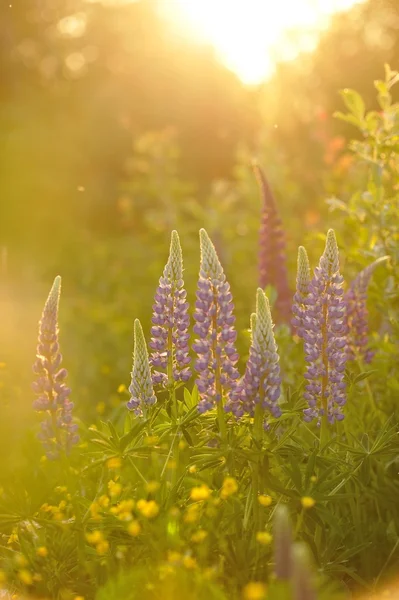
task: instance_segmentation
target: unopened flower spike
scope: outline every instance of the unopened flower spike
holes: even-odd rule
[[[277,403],[280,396],[280,386],[281,382],[278,353],[273,331],[273,326],[268,299],[262,289],[258,287],[256,301],[256,313],[251,316],[251,344],[248,361],[242,383],[243,391],[243,402],[244,410],[252,416],[255,414],[255,408],[259,403],[263,409],[278,418],[282,413]]]
[[[295,329],[296,334],[300,337],[303,337],[304,319],[304,313],[305,309],[304,304],[309,291],[310,280],[311,282],[309,259],[306,250],[302,245],[298,249],[297,267],[296,290],[294,297],[292,310],[294,315],[292,320],[292,324]]]
[[[201,228],[200,235],[201,261],[194,317],[195,322],[194,331],[198,337],[193,345],[193,349],[198,355],[195,365],[198,376],[196,382],[200,396],[199,408],[200,412],[204,412],[218,405],[222,405],[224,397],[228,405],[237,399],[239,373],[235,365],[239,358],[235,345],[237,335],[234,326],[235,318],[233,312],[234,307],[230,287],[227,281],[213,244],[205,230]]]
[[[292,557],[293,569],[292,578],[293,600],[317,600],[316,592],[313,580],[312,563],[309,551],[307,547],[304,543],[295,543],[292,547]]]
[[[345,303],[343,297],[343,279],[339,272],[339,257],[337,244],[333,230],[328,230],[325,249],[319,264],[309,285],[308,294],[304,296],[301,317],[301,334],[304,340],[304,348],[307,367],[305,377],[307,381],[304,397],[308,402],[309,408],[304,411],[305,420],[309,421],[315,418],[320,422],[321,418],[326,415],[330,423],[344,418],[342,408],[346,401],[346,385],[344,379],[345,368],[348,357],[347,346],[347,329],[345,321]]]
[[[72,414],[73,404],[69,399],[70,391],[65,382],[67,374],[66,368],[61,368],[62,356],[59,350],[58,333],[58,311],[61,288],[61,277],[57,275],[44,307],[41,319],[39,323],[39,334],[36,360],[33,366],[33,370],[37,377],[32,387],[37,397],[33,404],[33,408],[39,412],[44,413],[45,417],[41,424],[41,431],[38,436],[42,443],[48,459],[58,459],[62,453],[68,454],[72,446],[80,440],[77,434],[78,426],[72,422]]]
[[[183,260],[179,237],[177,231],[172,231],[169,257],[160,280],[154,299],[150,346],[152,350],[150,361],[155,370],[153,376],[154,385],[160,383],[167,386],[179,381],[186,382],[191,377],[189,347],[189,335],[188,331],[190,320],[188,311],[189,305],[186,299],[187,294],[184,288],[183,273]]]
[[[254,163],[253,167],[259,186],[263,203],[261,217],[261,224],[259,238],[259,285],[263,289],[268,285],[272,285],[277,290],[277,296],[276,307],[281,320],[288,322],[291,316],[291,304],[292,294],[288,282],[287,268],[286,245],[285,234],[280,216],[278,212],[276,202],[268,181],[263,171],[258,164]]]
[[[290,579],[292,575],[292,528],[289,514],[287,506],[283,504],[279,504],[276,508],[274,516],[274,545],[275,567],[275,574],[277,578],[282,581],[286,581]]]
[[[134,323],[134,344],[132,377],[129,389],[131,397],[127,404],[128,409],[134,412],[135,416],[145,416],[147,408],[154,405],[157,401],[154,393],[147,348],[143,330],[140,322],[137,318]]]
[[[376,268],[385,261],[389,259],[389,256],[383,256],[374,261],[360,272],[351,284],[344,297],[346,305],[346,320],[348,331],[349,353],[349,359],[353,360],[357,357],[362,358],[366,363],[370,363],[374,355],[374,351],[368,347],[368,321],[367,298],[367,293],[371,278]]]

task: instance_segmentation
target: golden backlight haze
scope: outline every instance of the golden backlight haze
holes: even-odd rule
[[[279,0],[275,2],[264,0],[162,0],[161,7],[166,16],[177,24],[181,31],[202,41],[211,43],[222,62],[233,71],[247,84],[257,84],[268,78],[273,72],[276,62],[290,60],[296,57],[299,53],[313,50],[317,43],[319,33],[328,26],[331,18],[335,13],[349,9],[353,5],[358,4],[360,0]]]

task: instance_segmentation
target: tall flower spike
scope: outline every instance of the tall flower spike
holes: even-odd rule
[[[244,410],[254,417],[256,405],[261,404],[262,408],[278,418],[282,413],[277,403],[280,396],[280,387],[281,383],[278,352],[273,332],[273,326],[268,299],[262,289],[258,287],[256,302],[256,314],[251,315],[251,322],[252,338],[247,365],[243,380],[244,398]]]
[[[66,369],[61,368],[62,356],[59,350],[58,335],[59,331],[58,324],[58,311],[61,288],[61,277],[57,276],[54,282],[44,307],[41,319],[39,323],[39,333],[36,360],[32,368],[37,378],[32,386],[37,397],[33,404],[33,408],[39,412],[44,413],[45,417],[41,424],[41,431],[38,436],[42,443],[48,459],[58,459],[62,453],[68,454],[72,446],[80,440],[77,434],[78,425],[72,423],[72,415],[73,403],[69,400],[70,390],[65,383],[67,375]]]
[[[309,287],[311,279],[310,274],[310,268],[308,256],[306,250],[303,246],[300,246],[298,250],[297,268],[296,289],[292,309],[294,316],[292,320],[292,324],[295,329],[295,331],[299,337],[303,338],[304,328],[304,316],[306,299],[309,292]]]
[[[262,169],[255,163],[253,167],[259,186],[263,203],[261,217],[261,223],[259,239],[259,286],[264,289],[267,285],[272,285],[277,290],[277,296],[276,307],[281,320],[288,322],[291,316],[291,304],[292,294],[288,282],[286,254],[286,245],[285,234],[280,216],[278,212],[276,202],[267,179]]]
[[[134,323],[134,344],[132,377],[129,389],[131,397],[127,404],[128,409],[134,412],[135,416],[141,416],[146,415],[147,408],[154,405],[157,401],[154,393],[147,348],[143,330],[140,322],[137,318]]]
[[[315,268],[314,276],[309,285],[309,292],[305,299],[302,320],[305,357],[307,365],[305,376],[307,380],[306,390],[304,396],[310,406],[304,412],[306,422],[326,415],[330,423],[344,418],[342,408],[346,401],[346,386],[344,380],[345,366],[348,358],[345,317],[345,303],[343,299],[343,279],[339,272],[339,260],[338,249],[334,231],[330,229],[327,235],[326,245],[318,267]]]
[[[389,259],[389,255],[377,259],[360,272],[351,284],[344,297],[346,305],[346,322],[348,330],[349,354],[349,359],[353,360],[358,356],[363,359],[366,363],[370,363],[374,355],[374,351],[368,348],[368,321],[367,298],[367,293],[371,278],[377,266]]]
[[[237,401],[235,396],[238,392],[238,385],[239,373],[235,365],[239,358],[235,345],[237,335],[234,326],[233,303],[229,285],[227,281],[213,244],[205,230],[201,228],[200,233],[201,261],[194,317],[195,322],[194,331],[198,337],[193,345],[193,350],[197,353],[198,357],[195,364],[195,368],[199,375],[196,381],[200,396],[199,408],[200,412],[205,412],[223,401],[224,396],[228,403]]]
[[[189,305],[186,299],[187,294],[184,288],[182,252],[178,232],[172,231],[169,257],[160,280],[154,299],[150,346],[152,350],[150,361],[152,366],[160,370],[153,371],[153,384],[161,383],[167,386],[179,381],[186,382],[191,378],[189,347],[189,335],[188,330],[190,322],[188,311]]]
[[[287,506],[283,504],[279,504],[276,508],[274,518],[274,544],[275,566],[275,575],[280,580],[290,580],[292,573],[292,530],[290,518]]]

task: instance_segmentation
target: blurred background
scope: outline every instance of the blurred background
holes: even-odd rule
[[[133,318],[138,317],[149,327],[152,297],[167,256],[171,229],[178,228],[183,246],[188,291],[192,299],[198,272],[198,229],[205,226],[215,242],[234,292],[240,331],[247,327],[257,284],[257,239],[261,204],[250,165],[254,157],[263,166],[272,185],[287,233],[291,284],[295,281],[296,248],[315,232],[322,233],[335,224],[325,201],[328,196],[348,197],[356,187],[345,138],[356,133],[331,116],[342,107],[338,89],[352,87],[362,94],[369,109],[375,106],[374,80],[382,75],[384,62],[399,68],[399,3],[395,0],[282,0],[272,5],[264,0],[32,0],[1,0],[0,13],[0,401],[3,416],[0,439],[0,453],[9,452],[32,420],[30,383],[38,319],[54,276],[62,274],[61,343],[78,414],[87,422],[115,410],[127,398],[117,390],[122,383],[129,385]],[[323,242],[312,246],[319,257]]]

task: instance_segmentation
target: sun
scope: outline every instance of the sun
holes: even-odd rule
[[[257,84],[268,78],[273,72],[276,62],[293,59],[300,51],[311,51],[316,47],[320,31],[327,27],[330,19],[334,13],[348,9],[363,0],[278,0],[274,2],[267,0],[163,0],[163,12],[188,35],[212,44],[221,61],[247,84]]]

